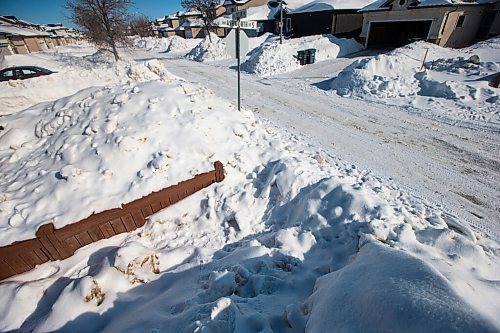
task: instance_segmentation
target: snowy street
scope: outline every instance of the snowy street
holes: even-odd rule
[[[346,66],[346,62],[355,59],[335,59],[305,67],[297,71],[268,78],[242,74],[242,107],[250,109],[258,116],[271,120],[278,126],[283,126],[291,132],[309,139],[313,145],[321,146],[333,154],[353,163],[362,168],[372,170],[375,174],[393,179],[409,191],[435,204],[441,204],[450,212],[467,221],[477,230],[485,232],[498,240],[500,233],[500,226],[498,222],[500,183],[500,124],[465,120],[461,122],[443,117],[440,110],[424,110],[411,107],[401,107],[344,98],[320,88],[334,76],[336,68]],[[170,72],[189,81],[205,85],[217,94],[236,103],[236,71],[225,68],[181,59],[168,60],[164,59],[163,63]]]

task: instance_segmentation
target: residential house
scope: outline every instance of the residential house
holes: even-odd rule
[[[314,0],[302,6],[287,12],[286,17],[286,24],[284,28],[286,35],[296,38],[305,36],[325,34],[332,34],[341,37],[355,38],[359,36],[363,25],[363,14],[359,12],[360,9],[374,2],[376,0],[356,0],[352,1],[340,0]]]
[[[224,0],[220,0],[218,1],[214,1],[212,5],[207,11],[207,17],[212,21],[221,16],[225,14],[226,10],[224,6]]]
[[[230,15],[243,9],[265,5],[270,1],[268,0],[225,0],[223,4],[226,10],[225,14]]]
[[[66,27],[59,23],[55,24],[50,24],[42,25],[43,30],[49,33],[52,38],[54,45],[61,46],[73,43],[77,40],[76,33],[75,29],[70,29]]]
[[[250,0],[245,1],[241,0],[227,0],[223,2],[226,9],[225,14],[214,22],[216,26],[219,24],[224,27],[224,33],[218,33],[219,36],[224,36],[228,34],[230,30],[224,22],[238,18],[243,22],[248,21],[256,22],[257,25],[255,29],[245,29],[248,36],[252,37],[259,36],[267,32],[271,33],[275,33],[276,17],[279,12],[280,8],[279,0],[254,1]],[[291,0],[294,1],[305,1],[303,0]],[[283,4],[287,4],[284,0]]]
[[[491,34],[500,32],[499,11],[497,0],[380,0],[360,10],[362,11],[364,19],[361,38],[367,48],[394,47],[404,45],[415,40],[425,40],[446,47],[462,47],[470,44],[477,40],[486,38]]]
[[[176,31],[175,29],[179,27],[180,23],[179,16],[180,12],[178,12],[167,16],[165,23],[169,27],[165,28],[163,36],[166,37],[176,36]]]
[[[226,31],[223,27],[219,27],[214,21],[215,21],[220,17],[225,14],[226,10],[226,9],[223,4],[226,1],[222,0],[217,0],[219,1],[214,1],[212,5],[209,9],[207,9],[206,13],[208,20],[212,22],[210,29],[211,32],[216,34],[219,37],[225,37],[226,35]]]
[[[40,51],[59,45],[65,45],[75,41],[79,38],[78,34],[75,30],[66,28],[60,24],[56,24],[40,25],[31,23],[18,19],[14,16],[0,16],[0,54],[23,54]]]
[[[19,20],[13,16],[2,16],[0,19],[0,54],[27,54],[27,53],[40,51],[48,48],[45,42],[45,37],[50,35],[43,31],[37,30],[38,26]]]
[[[205,25],[203,15],[203,13],[197,10],[191,10],[179,14],[179,27],[175,28],[176,34],[187,39],[192,38],[201,38],[205,37],[206,33]]]
[[[268,2],[268,4],[256,7],[251,7],[242,10],[238,13],[244,12],[245,17],[241,18],[241,22],[251,21],[256,22],[256,29],[244,29],[249,37],[255,37],[263,35],[265,33],[275,33],[275,28],[276,16],[279,12],[280,9],[279,6],[270,6]]]

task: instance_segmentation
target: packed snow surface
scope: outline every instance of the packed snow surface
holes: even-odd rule
[[[464,221],[440,207],[401,189],[398,185],[306,143],[304,139],[257,117],[249,110],[237,111],[234,105],[200,85],[174,77],[158,60],[130,62],[127,82],[98,87],[89,86],[73,95],[32,106],[24,111],[0,117],[0,164],[3,176],[0,184],[1,244],[33,236],[38,225],[52,221],[59,227],[94,212],[112,207],[211,169],[215,159],[223,161],[227,178],[152,216],[143,228],[86,246],[66,260],[42,264],[33,270],[0,282],[0,331],[61,332],[324,332],[328,331],[365,332],[405,331],[414,332],[496,332],[500,331],[499,243],[472,231]]]
[[[295,70],[301,67],[297,57],[298,50],[316,49],[315,58],[317,62],[344,56],[362,50],[362,46],[352,39],[343,39],[337,38],[331,35],[319,35],[317,36],[310,36],[301,38],[284,40],[282,45],[278,38],[269,38],[260,46],[255,48],[248,54],[249,58],[242,64],[242,69],[248,72],[257,74],[261,76],[267,76]]]

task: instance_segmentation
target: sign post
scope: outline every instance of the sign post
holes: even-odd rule
[[[249,42],[248,37],[245,32],[241,33],[241,29],[256,29],[257,25],[255,21],[240,21],[239,19],[235,21],[229,21],[228,26],[235,28],[231,30],[229,34],[226,37],[226,47],[227,51],[232,57],[237,59],[237,77],[238,109],[240,112],[241,108],[241,71],[240,67],[241,63],[241,55],[245,55],[249,49]]]
[[[236,46],[236,53],[237,63],[238,81],[238,85],[237,83],[238,89],[238,111],[241,111],[241,94],[240,75],[241,73],[240,66],[241,61],[240,60],[240,22],[238,19],[238,24],[236,30],[236,42],[235,40]]]

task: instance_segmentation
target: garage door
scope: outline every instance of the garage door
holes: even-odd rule
[[[432,21],[428,20],[429,21],[401,21],[379,22],[372,22],[371,21],[367,48],[380,48],[397,47],[405,45],[419,39],[426,40],[428,36]]]

